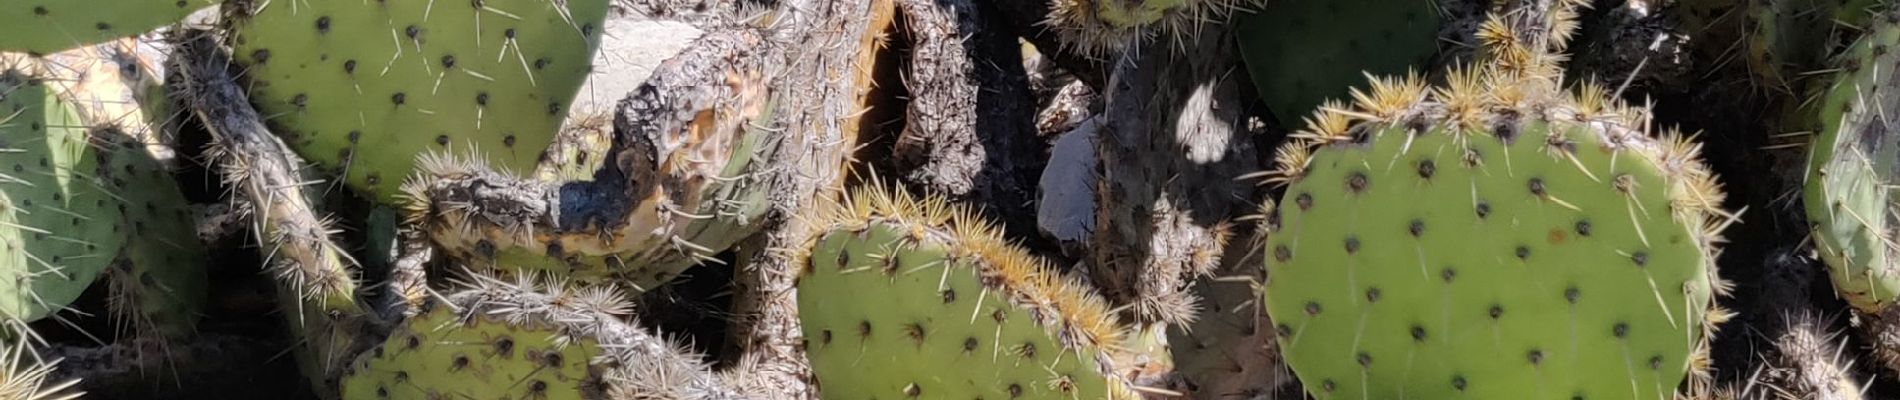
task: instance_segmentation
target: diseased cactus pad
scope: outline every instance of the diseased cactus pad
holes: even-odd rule
[[[1687,372],[1702,368],[1710,328],[1727,314],[1711,310],[1715,289],[1712,259],[1721,195],[1692,145],[1680,138],[1652,139],[1637,125],[1642,110],[1621,109],[1588,85],[1575,100],[1558,92],[1549,81],[1453,72],[1452,86],[1431,94],[1414,81],[1376,81],[1356,112],[1323,111],[1301,141],[1282,151],[1282,169],[1291,184],[1279,202],[1277,228],[1265,247],[1269,280],[1265,297],[1288,362],[1313,394],[1325,398],[1400,398],[1543,399],[1672,398]],[[1349,127],[1346,112],[1367,120]]]
[[[99,166],[88,145],[90,136],[74,109],[58,100],[52,87],[33,73],[12,67],[32,69],[29,61],[0,71],[0,200],[0,244],[0,321],[38,319],[60,309],[78,297],[113,260],[123,236],[116,226],[121,219],[120,201],[104,191],[97,174]]]
[[[567,107],[586,76],[607,8],[608,0],[489,0],[470,2],[399,1],[237,2],[230,5],[253,15],[234,19],[235,58],[247,71],[254,103],[299,154],[330,169],[346,173],[348,183],[392,205],[400,182],[409,175],[419,153],[480,148],[497,167],[516,172],[528,172],[562,123]]]
[[[47,54],[118,38],[133,36],[181,21],[194,11],[217,4],[219,0],[0,0],[0,25],[8,28],[8,34],[0,36],[0,51],[32,52],[39,54]]]
[[[905,398],[988,399],[1133,399],[1127,382],[1113,374],[1112,356],[1103,344],[1119,344],[1123,335],[1102,303],[1022,251],[1011,248],[990,228],[961,211],[950,211],[941,200],[915,201],[905,194],[857,193],[849,205],[826,211],[825,227],[809,251],[808,268],[799,279],[799,309],[813,371],[824,399]]]
[[[1900,30],[1892,22],[1880,21],[1874,30],[1849,50],[1844,59],[1851,60],[1823,94],[1818,113],[1819,133],[1814,137],[1805,193],[1805,202],[1819,253],[1828,263],[1837,292],[1862,311],[1876,313],[1890,306],[1900,292],[1900,258],[1900,202],[1896,202],[1900,181],[1900,132],[1895,132],[1882,105],[1900,101],[1900,88],[1896,84],[1893,65],[1900,57],[1893,47],[1900,43]]]
[[[604,387],[590,367],[590,360],[601,352],[598,343],[590,340],[565,342],[566,337],[556,326],[534,322],[519,324],[484,315],[466,317],[446,306],[440,306],[431,311],[409,319],[378,348],[360,358],[352,370],[342,381],[344,399],[503,398],[534,399],[581,399],[591,379],[596,388]]]

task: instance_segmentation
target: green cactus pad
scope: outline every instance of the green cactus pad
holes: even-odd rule
[[[1669,399],[1706,350],[1707,332],[1727,314],[1711,310],[1717,280],[1712,263],[1722,195],[1691,144],[1679,138],[1654,139],[1639,125],[1643,111],[1618,108],[1592,86],[1572,100],[1545,79],[1467,76],[1426,99],[1424,86],[1400,81],[1375,82],[1359,111],[1325,111],[1307,136],[1324,143],[1281,168],[1291,182],[1278,204],[1274,231],[1264,248],[1269,280],[1265,299],[1287,361],[1311,394],[1321,398],[1617,399]],[[1301,141],[1281,154],[1308,151]],[[1366,119],[1346,126],[1347,113]]]
[[[1813,140],[1804,199],[1820,255],[1828,263],[1836,290],[1861,311],[1878,312],[1892,305],[1900,289],[1900,209],[1900,185],[1900,133],[1888,128],[1878,104],[1894,104],[1900,97],[1892,65],[1900,56],[1894,47],[1900,43],[1900,28],[1889,22],[1882,22],[1844,55],[1846,67],[1832,79],[1814,116],[1820,127]]]
[[[59,101],[50,85],[40,80],[26,64],[0,71],[0,196],[8,200],[0,203],[0,320],[36,320],[61,309],[79,296],[114,259],[125,234],[116,228],[121,219],[120,198],[103,190],[96,159],[89,145],[90,135],[74,109]]]
[[[1294,118],[1318,106],[1324,99],[1344,97],[1350,88],[1363,87],[1366,73],[1387,75],[1403,73],[1425,62],[1437,52],[1437,35],[1441,22],[1432,0],[1286,0],[1268,2],[1259,12],[1240,15],[1236,23],[1239,47],[1258,92],[1273,113],[1282,120],[1292,122]]]
[[[8,34],[0,36],[0,51],[29,52],[40,54],[50,54],[64,50],[124,37],[134,36],[180,21],[197,10],[216,4],[221,0],[0,0],[0,26],[7,27]]]
[[[855,194],[849,204],[829,211],[809,252],[809,262],[798,283],[799,308],[809,357],[823,399],[905,398],[1084,399],[1134,398],[1127,383],[1113,373],[1111,352],[1102,343],[1120,344],[1123,335],[1102,303],[1031,256],[1004,243],[994,230],[937,200],[916,201],[904,194],[876,192]]]
[[[499,168],[518,173],[529,171],[558,129],[591,64],[609,0],[488,0],[472,2],[357,2],[353,1],[285,2],[244,1],[229,3],[249,16],[233,19],[234,52],[252,87],[253,102],[299,155],[346,176],[346,182],[387,204],[395,204],[401,182],[410,175],[418,155],[431,151],[465,151],[472,147],[492,155],[488,160]]]
[[[449,307],[440,306],[407,321],[379,347],[361,357],[342,380],[344,400],[456,398],[581,399],[589,385],[600,385],[597,374],[590,368],[590,360],[601,351],[598,343],[590,340],[562,343],[566,336],[551,325],[533,323],[519,324],[484,315],[466,318]]]
[[[126,136],[109,133],[98,144],[105,166],[98,173],[108,190],[123,199],[123,220],[117,230],[129,234],[115,273],[120,275],[113,285],[128,290],[123,292],[131,303],[114,305],[128,308],[116,310],[119,314],[136,318],[142,327],[155,328],[160,335],[175,338],[189,334],[206,302],[207,288],[204,247],[197,239],[196,224],[187,201],[170,173],[152,157],[145,144]]]

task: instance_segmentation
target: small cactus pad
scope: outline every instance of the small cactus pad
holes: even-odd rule
[[[25,52],[48,54],[118,38],[130,37],[181,21],[194,11],[217,4],[218,0],[0,0],[0,26],[7,27],[8,34],[0,36],[0,51]]]
[[[463,315],[446,306],[436,306],[432,311],[410,318],[379,347],[362,357],[343,380],[343,400],[456,398],[581,399],[591,380],[598,380],[597,374],[590,370],[590,360],[600,353],[599,343],[592,340],[562,342],[567,338],[556,326],[537,321],[523,323],[488,315]]]
[[[1382,74],[1400,74],[1424,62],[1437,52],[1437,35],[1441,22],[1433,0],[1285,0],[1270,2],[1257,13],[1242,14],[1237,21],[1238,42],[1251,77],[1270,110],[1286,122],[1318,106],[1324,99],[1342,97],[1352,88],[1366,82],[1363,73]]]
[[[538,281],[522,275],[509,282],[477,274],[458,292],[445,296],[449,305],[434,303],[399,327],[382,346],[362,354],[342,380],[344,400],[493,398],[520,399],[740,399],[741,378],[708,371],[700,356],[622,320],[632,307],[611,284],[572,288],[559,281]]]
[[[1130,385],[1112,368],[1113,348],[1122,343],[1125,335],[1102,302],[1034,257],[1007,244],[992,227],[936,199],[919,200],[878,188],[854,194],[842,204],[821,207],[818,231],[808,253],[808,263],[798,282],[799,308],[809,357],[823,399],[905,398],[990,399],[1133,399]]]
[[[237,9],[233,25],[235,59],[247,70],[253,102],[290,146],[307,159],[346,175],[347,183],[388,204],[395,204],[398,186],[411,172],[417,156],[430,151],[458,151],[473,147],[495,155],[490,161],[511,172],[528,172],[561,125],[568,106],[589,70],[609,1],[605,0],[487,0],[470,2],[401,1],[397,2],[324,1],[320,2],[237,1],[226,5]]]
[[[15,59],[17,64],[0,68],[0,200],[0,245],[0,322],[12,320],[34,321],[62,308],[78,297],[113,260],[125,235],[117,229],[121,216],[120,197],[103,190],[97,159],[89,146],[90,136],[75,110],[58,99],[50,85],[35,70],[41,68],[35,60]]]
[[[153,329],[162,336],[177,338],[193,331],[192,327],[205,304],[207,292],[204,246],[198,242],[195,222],[190,207],[169,171],[159,164],[146,149],[147,144],[109,130],[96,142],[104,164],[98,175],[110,192],[124,200],[123,221],[117,230],[129,235],[112,274],[115,313],[136,323],[140,329]]]
[[[1647,110],[1628,108],[1606,98],[1602,89],[1587,84],[1573,96],[1555,87],[1558,77],[1452,70],[1447,86],[1430,90],[1415,78],[1375,79],[1369,91],[1355,91],[1358,107],[1326,106],[1280,155],[1280,176],[1289,184],[1269,224],[1274,230],[1265,246],[1268,281],[1265,299],[1287,361],[1311,394],[1321,398],[1615,399],[1671,399],[1688,371],[1701,372],[1712,327],[1728,316],[1711,303],[1722,286],[1714,274],[1714,243],[1730,218],[1717,208],[1723,197],[1693,143],[1677,135],[1653,139],[1642,126]]]
[[[1835,288],[1854,306],[1865,312],[1878,312],[1890,306],[1900,292],[1900,214],[1900,191],[1900,133],[1891,130],[1879,105],[1900,101],[1900,91],[1891,65],[1900,59],[1900,27],[1883,20],[1844,55],[1845,65],[1825,90],[1816,118],[1820,126],[1811,146],[1810,162],[1805,191],[1805,202],[1820,255],[1829,264]]]

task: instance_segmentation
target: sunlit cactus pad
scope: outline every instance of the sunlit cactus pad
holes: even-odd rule
[[[1449,86],[1430,91],[1415,79],[1377,79],[1354,108],[1334,104],[1311,119],[1311,127],[1281,152],[1281,171],[1288,184],[1265,249],[1269,279],[1265,294],[1287,361],[1311,393],[1322,398],[1670,399],[1689,372],[1704,370],[1708,331],[1727,314],[1711,310],[1716,288],[1711,244],[1725,219],[1716,208],[1722,197],[1692,143],[1681,137],[1652,138],[1641,125],[1644,111],[1605,100],[1603,91],[1588,85],[1573,96],[1556,89],[1554,81],[1502,72],[1453,71]]]
[[[1113,375],[1111,347],[1122,342],[1123,334],[1102,302],[1026,253],[1007,244],[992,227],[936,199],[919,200],[873,188],[827,210],[798,285],[799,308],[810,360],[822,399],[904,398],[1133,399],[1128,382]]]
[[[569,104],[586,76],[599,41],[608,0],[498,0],[446,2],[428,1],[254,1],[231,2],[233,52],[251,84],[253,102],[287,143],[307,159],[346,175],[349,184],[393,204],[402,180],[410,175],[417,156],[430,151],[467,151],[471,146],[491,155],[488,160],[501,169],[528,172],[561,125]]]

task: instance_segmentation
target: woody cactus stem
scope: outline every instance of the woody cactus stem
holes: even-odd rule
[[[811,237],[810,220],[788,217],[810,206],[839,197],[844,168],[839,161],[852,151],[857,139],[877,53],[876,42],[893,23],[894,6],[891,0],[786,0],[774,23],[785,28],[771,39],[772,47],[800,47],[808,51],[779,50],[786,70],[772,78],[779,97],[799,106],[782,111],[772,127],[783,130],[785,139],[777,150],[778,168],[765,179],[777,188],[768,195],[772,228],[758,236],[746,257],[746,270],[738,271],[735,286],[735,316],[730,329],[739,348],[758,365],[752,369],[755,379],[772,389],[768,398],[807,399],[818,395],[805,354],[795,279],[800,266],[789,257]]]
[[[299,361],[319,393],[329,393],[350,357],[372,345],[368,340],[378,321],[357,299],[358,285],[349,267],[354,261],[328,237],[332,232],[314,210],[309,195],[302,190],[309,182],[299,173],[299,160],[268,131],[229,69],[231,63],[210,33],[190,30],[179,37],[168,70],[178,75],[172,95],[194,112],[214,136],[213,153],[220,161],[225,179],[254,206],[254,228],[272,260],[270,269],[280,285],[280,297],[287,297],[285,314],[303,345],[297,348]]]
[[[661,284],[759,228],[754,220],[766,207],[758,198],[766,187],[757,180],[777,137],[754,126],[772,115],[764,84],[760,30],[745,28],[710,32],[685,52],[663,64],[650,80],[620,102],[606,165],[589,180],[557,181],[523,179],[490,168],[484,163],[425,155],[420,169],[425,172],[405,184],[404,191],[413,201],[408,212],[410,222],[419,224],[443,250],[455,256],[485,262],[479,266],[515,266],[544,269],[583,280],[611,279],[632,284],[642,290]],[[559,262],[538,261],[542,256]]]
[[[311,198],[301,189],[309,183],[299,172],[299,161],[265,127],[226,67],[231,64],[209,34],[185,33],[187,37],[178,44],[172,70],[185,77],[177,83],[174,94],[205,123],[215,139],[213,152],[219,160],[225,180],[254,204],[258,236],[275,260],[272,271],[284,286],[312,304],[327,311],[359,314],[363,309],[356,301],[357,283],[347,266],[352,262],[342,249],[329,239],[330,229],[313,208]]]
[[[1021,58],[1021,44],[1014,36],[989,27],[995,19],[986,17],[989,12],[967,0],[902,0],[896,2],[910,43],[904,82],[910,96],[903,132],[894,145],[898,171],[904,171],[903,179],[910,185],[957,200],[980,200],[984,210],[1005,223],[1012,233],[1032,233],[1033,211],[1029,208],[1034,174],[1042,169],[1033,121],[1036,110],[1021,63],[980,64],[978,60]]]
[[[1134,322],[1180,324],[1191,321],[1198,307],[1189,287],[1195,277],[1205,275],[1218,266],[1233,218],[1250,210],[1251,185],[1236,178],[1260,169],[1242,111],[1248,83],[1242,75],[1233,73],[1238,66],[1231,33],[1223,26],[1213,28],[1183,49],[1131,52],[1113,74],[1098,147],[1104,172],[1097,183],[1097,218],[1090,278],[1113,304],[1130,305]],[[1172,56],[1183,53],[1197,55],[1186,59]],[[1152,44],[1172,46],[1169,41]]]

